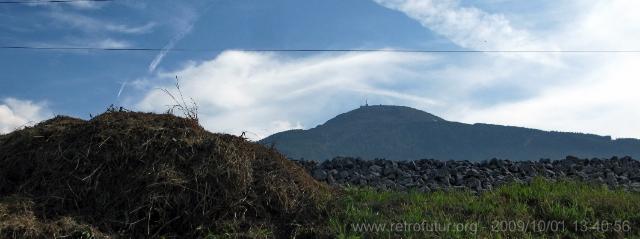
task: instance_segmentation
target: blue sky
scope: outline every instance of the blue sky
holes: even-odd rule
[[[203,125],[209,130],[237,134],[246,130],[254,140],[285,129],[313,127],[340,113],[356,108],[367,100],[372,104],[394,104],[415,107],[454,121],[493,123],[562,131],[587,132],[618,137],[640,137],[640,125],[638,67],[640,53],[436,53],[425,54],[377,52],[345,53],[295,53],[242,51],[242,49],[412,49],[447,50],[640,50],[640,17],[632,10],[640,8],[640,3],[632,0],[543,1],[487,0],[313,0],[235,1],[116,0],[112,2],[86,2],[46,4],[0,4],[0,45],[50,47],[165,48],[167,52],[40,50],[0,50],[0,134],[60,114],[86,118],[104,111],[111,103],[136,110],[163,112],[171,101],[159,88],[171,89],[177,75],[181,80],[183,93],[198,102]],[[174,52],[172,48],[213,49],[201,52]]]

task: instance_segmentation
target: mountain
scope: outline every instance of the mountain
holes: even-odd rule
[[[465,160],[483,160],[493,158],[499,158],[517,160],[536,160],[542,158],[562,158],[568,155],[588,158],[594,157],[629,156],[640,158],[640,139],[619,139],[613,140],[608,136],[577,133],[554,132],[518,127],[484,124],[470,124],[448,121],[423,111],[403,106],[381,106],[364,106],[346,113],[341,114],[323,124],[308,130],[291,130],[277,133],[259,141],[261,144],[273,146],[289,158],[323,160],[339,156],[361,157],[366,159],[383,158],[397,160],[410,160],[427,158]]]

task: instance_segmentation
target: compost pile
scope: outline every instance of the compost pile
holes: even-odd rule
[[[156,114],[111,110],[88,121],[60,116],[12,133],[0,136],[0,238],[100,237],[201,237],[228,225],[228,221],[240,226],[264,225],[282,231],[294,224],[314,222],[326,214],[326,203],[331,196],[331,190],[325,185],[316,181],[302,169],[273,150],[235,136],[207,132],[193,120],[166,114]]]

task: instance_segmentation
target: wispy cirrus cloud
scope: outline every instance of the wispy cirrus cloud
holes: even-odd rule
[[[175,47],[176,44],[181,40],[188,34],[190,33],[193,28],[194,23],[191,23],[185,28],[176,34],[162,49],[151,62],[148,67],[148,72],[151,73],[155,71],[155,70],[162,61],[168,52]]]
[[[104,6],[105,6],[106,2],[101,2],[83,1],[76,1],[74,2],[70,2],[66,4],[70,4],[69,5],[79,9],[98,9]]]
[[[189,34],[190,34],[200,17],[208,11],[215,3],[209,3],[208,5],[202,8],[202,10],[194,9],[193,7],[185,6],[179,9],[178,17],[174,18],[175,20],[171,23],[178,29],[175,34],[167,43],[162,49],[150,63],[148,67],[148,72],[153,73],[164,58],[170,50],[174,48],[176,44]]]
[[[556,45],[532,34],[527,30],[518,28],[512,25],[508,18],[501,14],[489,13],[475,7],[463,7],[458,0],[373,0],[377,3],[385,7],[405,13],[409,17],[417,21],[430,30],[447,38],[460,47],[476,50],[489,51],[548,51],[561,50]],[[546,64],[559,64],[557,57],[553,54],[516,54],[510,53],[501,55],[507,57],[514,57]]]
[[[86,37],[82,38],[76,37],[67,37],[61,40],[46,42],[34,42],[27,44],[35,47],[78,47],[101,48],[113,49],[126,48],[132,47],[136,44],[126,40],[117,39],[109,37],[104,38],[92,37]],[[83,51],[67,50],[60,50],[65,51],[68,53],[77,54],[83,54],[87,53]]]
[[[169,72],[157,73],[144,80],[133,82],[128,85],[142,90],[142,99],[124,100],[140,110],[164,111],[171,102],[158,88],[172,88],[174,76],[179,76],[184,95],[192,97],[199,103],[202,123],[210,130],[238,134],[246,130],[251,138],[257,139],[282,130],[297,128],[310,128],[339,113],[355,108],[369,98],[369,103],[406,105],[424,110],[454,121],[494,123],[563,131],[589,132],[618,137],[640,137],[638,125],[640,118],[634,107],[640,99],[632,90],[640,87],[634,77],[640,74],[634,66],[639,57],[633,54],[540,54],[536,53],[474,54],[414,54],[380,53],[324,54],[275,54],[227,51],[210,60],[189,63]],[[576,50],[631,49],[640,38],[637,27],[640,20],[633,10],[638,4],[623,0],[597,0],[592,4],[562,4],[566,14],[545,15],[547,9],[535,9],[540,13],[532,14],[555,24],[542,30],[516,25],[508,16],[496,11],[485,11],[479,5],[463,4],[457,1],[407,0],[376,0],[390,9],[400,11],[423,25],[426,31],[432,31],[445,37],[452,43],[463,48],[478,50],[552,50],[561,49]],[[538,17],[530,19],[519,19],[520,24],[526,20],[538,27]]]
[[[142,34],[151,32],[157,24],[154,22],[148,22],[144,24],[135,26],[124,24],[114,23],[109,21],[101,20],[97,18],[91,17],[76,13],[61,11],[51,11],[47,15],[55,21],[62,24],[66,27],[72,27],[87,32],[108,32],[128,34]]]
[[[24,4],[28,6],[41,7],[58,7],[62,4],[64,6],[70,6],[77,9],[84,10],[88,10],[99,9],[108,4],[110,4],[108,2],[86,1],[72,1],[70,2],[25,2]]]
[[[495,54],[462,57],[463,61],[448,65],[448,70],[422,71],[426,75],[451,79],[462,78],[461,89],[444,91],[454,97],[442,100],[452,107],[440,113],[451,119],[472,123],[481,122],[523,126],[549,130],[587,132],[624,137],[640,138],[640,129],[635,122],[640,120],[634,102],[640,102],[640,98],[629,90],[639,88],[635,75],[640,74],[634,64],[640,60],[640,56],[633,53],[566,53],[562,54],[518,53],[506,53],[497,58]],[[529,9],[538,12],[534,15],[545,19],[519,19],[531,22],[542,21],[556,23],[543,31],[516,27],[506,16],[499,13],[488,13],[473,5],[462,6],[461,1],[449,0],[442,1],[428,0],[373,0],[387,8],[405,13],[409,17],[419,22],[427,29],[446,37],[453,43],[463,48],[486,50],[635,50],[636,42],[640,41],[640,18],[633,9],[640,7],[638,2],[622,0],[597,0],[586,4],[582,2],[562,2],[562,14],[544,14],[548,9]],[[521,97],[503,98],[518,89],[524,92]],[[500,98],[487,104],[476,103],[495,97]],[[525,60],[508,61],[513,58]]]
[[[133,46],[133,44],[127,41],[119,40],[108,38],[107,39],[103,39],[89,44],[91,46],[101,48],[109,48],[113,49],[122,48],[127,48]]]

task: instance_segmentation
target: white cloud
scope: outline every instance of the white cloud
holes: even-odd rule
[[[200,17],[208,11],[214,5],[213,1],[206,6],[199,10],[186,6],[177,9],[175,14],[179,17],[174,17],[171,22],[171,23],[177,31],[176,33],[167,43],[151,62],[148,67],[148,72],[153,73],[159,65],[170,50],[174,48],[176,44],[189,34],[190,34]]]
[[[105,48],[125,48],[130,47],[133,45],[132,44],[126,41],[119,40],[108,38],[96,42],[92,44],[88,44],[94,47]]]
[[[274,54],[226,51],[210,61],[189,64],[180,70],[159,75],[165,79],[171,79],[177,75],[180,79],[180,85],[184,95],[192,97],[199,105],[202,123],[210,130],[239,134],[243,131],[252,132],[246,135],[257,139],[282,130],[302,127],[305,120],[308,124],[314,116],[326,119],[323,110],[335,100],[339,98],[347,99],[353,103],[361,103],[361,96],[383,96],[387,98],[397,98],[420,105],[437,104],[434,100],[424,97],[399,94],[387,89],[382,89],[379,85],[394,81],[396,77],[405,74],[415,62],[425,63],[431,59],[426,55],[382,53],[332,54],[301,57],[290,57]],[[172,89],[172,84],[154,84],[137,105],[140,110],[164,111],[171,103],[170,98],[156,88]]]
[[[28,44],[37,47],[83,47],[106,48],[110,49],[119,48],[127,48],[135,45],[129,41],[111,38],[104,38],[86,37],[82,38],[74,37],[67,37],[61,41],[55,42],[35,42]],[[86,54],[86,51],[66,50],[68,51],[60,50],[70,54]]]
[[[31,101],[12,98],[6,98],[1,101],[0,106],[0,134],[7,133],[25,126],[31,125],[47,118],[50,114],[46,108],[46,103],[35,103]]]
[[[564,45],[563,47],[571,47],[579,49],[598,50],[639,50],[637,42],[640,38],[640,16],[634,9],[640,8],[640,2],[629,0],[594,0],[587,4],[576,4],[575,7],[576,12],[572,18],[568,18],[566,26],[558,35],[554,40]]]
[[[515,28],[505,16],[500,14],[491,14],[474,7],[461,7],[458,0],[373,0],[379,4],[388,8],[402,12],[411,18],[419,22],[425,27],[448,38],[454,43],[464,48],[476,50],[493,51],[548,51],[559,50],[555,45],[534,36],[526,30]],[[515,57],[546,64],[555,65],[559,64],[554,54],[530,53],[515,54],[509,53],[501,56],[508,57]]]
[[[62,4],[74,7],[74,8],[82,10],[89,10],[98,9],[104,6],[107,2],[78,1],[75,1],[71,2],[66,2],[62,3],[60,2],[56,3],[46,2],[25,2],[24,4],[28,6],[41,7],[39,6],[54,7],[58,7]]]
[[[632,90],[640,88],[640,84],[636,78],[640,73],[636,66],[640,58],[636,53],[598,54],[591,53],[569,54],[518,54],[506,53],[497,57],[493,55],[460,57],[465,60],[453,63],[444,68],[433,70],[421,70],[422,74],[453,81],[459,88],[444,89],[443,94],[452,96],[436,98],[451,107],[439,113],[450,119],[468,122],[485,122],[563,131],[589,132],[618,137],[640,137],[640,115],[635,108],[640,99]],[[426,28],[447,38],[453,43],[464,48],[480,50],[636,50],[640,37],[640,16],[633,9],[640,7],[640,2],[625,0],[596,0],[587,2],[558,2],[564,14],[558,14],[556,10],[544,9],[528,9],[527,16],[538,16],[539,18],[523,19],[533,26],[541,26],[535,22],[556,23],[543,29],[527,29],[515,27],[505,14],[489,13],[475,6],[464,6],[457,0],[373,0],[385,7],[405,13],[409,17],[419,22]],[[515,89],[524,90],[524,96],[497,100],[484,105],[478,103],[493,97],[503,97]],[[508,61],[515,56],[526,61]],[[406,83],[416,85],[416,81]]]
[[[77,1],[73,2],[69,2],[68,4],[76,8],[81,9],[98,9],[102,7],[106,3],[100,2],[81,1]]]
[[[51,11],[48,16],[60,23],[65,24],[65,27],[68,26],[80,29],[89,32],[96,32],[101,31],[130,34],[142,34],[151,32],[156,25],[154,22],[149,22],[145,24],[136,26],[132,26],[124,24],[120,24],[102,20],[95,18],[79,14],[61,11]]]
[[[168,52],[169,50],[173,49],[178,42],[188,34],[190,33],[193,28],[193,23],[192,23],[176,34],[162,49],[156,56],[149,65],[148,68],[148,73],[152,73],[162,61]]]
[[[179,75],[184,95],[192,97],[199,103],[203,125],[210,130],[239,134],[245,130],[250,138],[257,139],[285,129],[312,127],[342,112],[355,108],[367,98],[372,105],[380,103],[406,105],[425,110],[455,121],[495,123],[553,130],[588,132],[619,137],[640,137],[640,115],[636,106],[640,99],[634,91],[640,88],[638,80],[640,55],[632,53],[604,54],[511,55],[481,54],[443,55],[380,53],[330,54],[293,56],[288,55],[226,51],[210,61],[192,62],[175,71],[159,74],[154,78],[131,82],[135,87],[147,89],[142,99],[133,103],[140,110],[165,111],[170,99],[155,88],[172,88],[172,78]],[[463,7],[456,1],[443,2],[410,0],[404,1],[378,0],[377,2],[399,9],[428,28],[450,39],[453,43],[466,48],[483,50],[515,47],[519,50],[559,49],[570,50],[633,50],[640,40],[640,17],[632,9],[638,9],[640,3],[622,0],[601,0],[586,4],[564,4],[567,13],[555,20],[543,19],[558,24],[542,30],[514,27],[506,16],[499,13],[488,13],[476,7]]]
[[[636,63],[640,61],[640,56],[636,53],[580,53],[561,56],[567,67],[546,69],[544,77],[551,80],[545,86],[532,82],[524,82],[524,87],[537,86],[530,98],[513,101],[504,101],[485,107],[475,107],[469,104],[462,104],[457,109],[449,111],[450,117],[467,122],[486,122],[562,131],[586,132],[617,137],[629,137],[640,138],[640,114],[636,108],[640,98],[634,90],[640,88],[640,83],[637,78],[640,73]],[[640,6],[640,2],[621,0],[593,1],[589,4],[576,4],[556,32],[549,34],[550,41],[557,42],[563,49],[582,50],[635,50],[640,39],[640,16],[633,10]],[[511,72],[508,77],[515,80],[542,74],[540,70],[527,64],[514,64],[524,66],[524,70]]]

